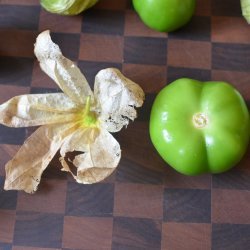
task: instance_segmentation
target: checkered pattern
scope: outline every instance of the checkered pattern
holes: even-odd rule
[[[74,250],[119,250],[133,250],[137,249],[158,250],[208,249],[239,250],[250,249],[250,151],[232,171],[218,175],[207,175],[196,177],[188,177],[177,173],[163,162],[152,146],[148,132],[148,123],[151,106],[158,91],[169,82],[181,77],[189,77],[205,81],[212,80],[223,80],[231,82],[243,95],[250,108],[250,28],[241,16],[240,0],[197,0],[197,9],[192,21],[185,27],[170,34],[155,32],[144,25],[133,10],[129,0],[102,0],[93,8],[76,17],[53,15],[41,9],[38,0],[0,0],[0,103],[14,96],[27,93],[43,93],[60,91],[56,86],[40,69],[33,53],[33,45],[39,32],[47,29],[51,30],[53,40],[58,43],[65,55],[77,63],[93,87],[94,76],[101,68],[112,67],[119,68],[126,76],[139,83],[146,92],[146,100],[137,120],[119,133],[114,135],[120,142],[122,149],[122,159],[116,172],[104,182],[89,186],[80,185],[74,182],[70,176],[60,171],[57,154],[43,176],[37,194],[31,195],[20,192],[3,190],[4,176],[4,165],[13,156],[25,139],[34,129],[11,129],[0,125],[0,250],[7,250]]]

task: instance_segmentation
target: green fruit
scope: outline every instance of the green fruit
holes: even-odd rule
[[[43,8],[47,10],[49,12],[64,15],[76,15],[89,8],[96,4],[98,0],[41,0],[41,4]]]
[[[168,32],[173,31],[185,25],[190,20],[193,15],[195,8],[196,0],[133,0],[133,4],[134,8],[144,23],[151,28],[163,32]]]
[[[245,103],[238,91],[229,84],[224,82],[202,82],[190,79],[183,78],[175,81],[162,89],[155,99],[151,112],[150,121],[150,137],[156,149],[164,160],[171,166],[179,172],[188,175],[196,175],[204,173],[218,173],[226,171],[236,165],[241,159],[245,153],[249,142],[250,130],[249,112]]]

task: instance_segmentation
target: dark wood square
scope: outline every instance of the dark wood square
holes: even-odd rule
[[[241,12],[240,1],[230,0],[221,0],[219,1],[215,0],[211,0],[212,8],[212,15],[215,16],[241,16]]]
[[[0,249],[3,250],[12,250],[12,244],[1,242],[0,243]]]
[[[138,122],[131,123],[128,128],[123,130],[118,133],[116,138],[120,142],[122,149],[123,156],[117,169],[116,174],[116,181],[120,182],[150,184],[162,185],[164,181],[164,172],[166,165],[153,149],[153,145],[151,143],[148,131],[148,125],[143,122],[136,121]],[[136,150],[137,153],[131,158],[131,154]],[[152,152],[150,154],[147,152]]]
[[[83,15],[82,32],[85,33],[95,33],[108,34],[119,35],[123,35],[124,31],[124,12],[122,11],[116,11],[100,9],[93,9],[86,11]]]
[[[4,191],[4,177],[2,176],[0,176],[0,209],[16,210],[17,198],[17,192],[15,191],[7,191],[9,192]]]
[[[5,144],[10,144],[19,145],[23,143],[25,138],[25,128],[14,128],[3,126],[5,125],[0,125],[0,143]]]
[[[7,4],[11,6],[12,5],[16,5],[31,6],[39,6],[39,4],[37,0],[2,0],[2,4],[3,3]]]
[[[9,85],[26,86],[30,86],[33,66],[33,60],[28,58],[23,58],[5,57],[1,57],[0,64],[1,71],[0,80],[0,84]]]
[[[78,34],[74,34],[56,33],[51,33],[52,40],[57,44],[58,44],[61,50],[64,55],[65,56],[73,61],[78,59],[79,50],[80,42],[80,35]]]
[[[36,212],[18,211],[16,217],[16,221],[14,235],[14,244],[22,246],[28,246],[44,248],[61,248],[61,242],[63,230],[63,215],[58,214],[54,213],[42,213]]]
[[[212,249],[219,250],[225,250],[223,249],[232,250],[239,249],[244,250],[248,250],[250,245],[250,225],[248,224],[213,224],[212,227]]]
[[[152,249],[156,250],[161,248],[161,224],[159,221],[150,219],[127,218],[125,217],[114,217],[113,234],[112,250],[120,249],[124,250],[126,249],[130,250],[135,249]]]
[[[122,69],[122,64],[113,62],[101,62],[83,61],[79,61],[78,63],[78,67],[80,68],[82,73],[83,73],[92,89],[93,91],[94,87],[95,77],[98,72],[103,69],[108,68],[116,68],[120,70]]]
[[[243,169],[235,168],[237,169],[233,169],[228,172],[223,174],[224,175],[214,175],[212,179],[212,182],[213,188],[217,188],[241,190],[250,190],[250,171],[247,169]]]
[[[74,182],[69,182],[68,185],[67,195],[66,202],[66,215],[79,216],[90,216],[88,217],[95,216],[108,217],[112,216],[113,212],[114,189],[114,185],[110,183],[102,183],[90,185],[80,185]]]
[[[1,4],[0,7],[0,28],[13,28],[29,30],[37,30],[39,22],[40,7],[38,6],[21,6],[15,5],[11,6],[11,8],[7,5]]]
[[[129,7],[130,1],[126,0],[118,0],[120,1],[114,0],[105,0],[98,2],[96,6],[94,7],[100,9],[117,10],[123,10]]]
[[[178,222],[201,223],[211,223],[211,211],[210,207],[211,201],[211,195],[210,190],[188,189],[165,189],[164,196],[164,215],[163,220],[169,222]]]
[[[118,170],[117,168],[116,180],[119,182],[130,182],[135,183],[156,184],[162,184],[163,182],[163,176],[161,171],[158,171],[149,167],[145,167],[142,165],[131,160],[124,158],[123,158],[120,163]],[[146,157],[145,153],[143,157]]]
[[[235,44],[217,43],[213,43],[212,46],[212,69],[227,70],[248,71],[250,67],[250,45],[246,44]],[[233,60],[230,59],[233,58]]]
[[[168,36],[170,40],[171,39],[176,39],[174,38],[181,39],[195,40],[204,41],[210,41],[211,33],[210,35],[211,29],[211,22],[210,17],[204,16],[193,16],[190,22],[184,27],[176,31],[172,32],[170,32]]]
[[[158,65],[165,65],[166,63],[167,45],[167,40],[162,38],[155,38],[149,37],[146,39],[142,37],[125,37],[124,44],[124,59],[125,63],[143,64]],[[152,47],[154,47],[154,50],[151,50]]]

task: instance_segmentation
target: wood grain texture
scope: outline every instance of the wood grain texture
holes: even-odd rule
[[[180,250],[184,249],[201,250],[199,249],[206,250],[211,250],[211,225],[207,223],[176,223],[172,222],[170,223],[164,223],[162,226],[162,250],[173,250],[171,249]]]
[[[67,216],[64,221],[64,232],[62,246],[68,249],[98,249],[102,250],[111,249],[112,239],[113,218],[91,218],[85,217],[79,218],[75,217]]]
[[[0,250],[168,250],[250,250],[250,197],[250,147],[241,161],[231,170],[222,174],[191,177],[179,174],[161,159],[152,145],[149,134],[149,122],[152,105],[157,94],[162,88],[178,78],[187,77],[203,81],[228,81],[242,94],[250,109],[250,44],[249,27],[241,16],[240,0],[198,0],[194,16],[186,26],[172,33],[160,33],[145,26],[134,9],[130,0],[101,0],[92,8],[76,16],[62,16],[49,13],[42,9],[39,0],[0,0],[0,104],[17,95],[26,94],[48,93],[61,91],[53,81],[41,71],[33,52],[36,36],[45,29],[50,29],[52,38],[60,47],[63,53],[77,64],[86,77],[93,90],[96,73],[103,68],[114,67],[120,69],[125,76],[138,83],[145,90],[146,97],[143,107],[138,110],[138,118],[114,136],[119,142],[122,150],[122,157],[117,169],[111,176],[102,182],[94,185],[81,185],[76,183],[71,176],[61,170],[59,158],[61,154],[57,153],[43,174],[38,192],[32,196],[21,192],[4,190],[5,165],[15,154],[25,139],[35,131],[37,127],[16,129],[0,126]]]

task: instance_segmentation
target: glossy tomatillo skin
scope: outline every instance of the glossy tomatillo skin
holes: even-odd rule
[[[77,15],[83,11],[91,7],[97,3],[99,1],[97,0],[41,0],[41,2],[40,2],[43,8],[47,10],[49,12],[58,14],[63,15]]]
[[[192,17],[195,10],[196,0],[133,0],[133,4],[134,8],[144,23],[151,28],[163,32],[168,32],[173,31],[185,25]]]
[[[155,99],[151,112],[150,121],[150,137],[157,151],[165,161],[179,172],[188,175],[196,175],[204,173],[218,173],[226,171],[232,167],[240,161],[247,149],[250,135],[250,128],[249,113],[246,105],[242,97],[237,90],[227,83],[223,82],[200,82],[195,80],[183,78],[175,81],[162,89]]]

